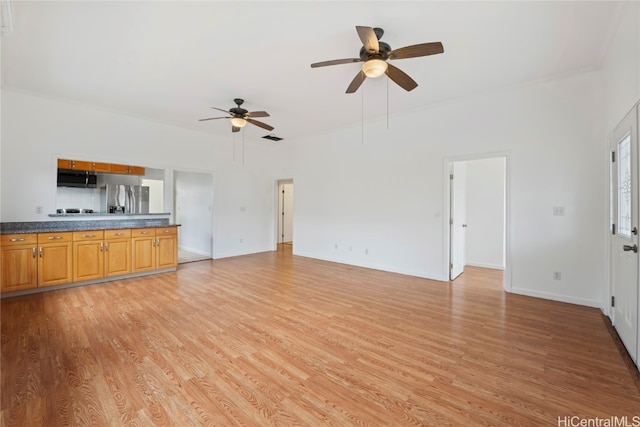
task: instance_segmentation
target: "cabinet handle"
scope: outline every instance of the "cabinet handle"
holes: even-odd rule
[[[39,249],[39,255],[42,259],[43,255],[43,249],[41,246]]]
[[[105,242],[105,251],[108,251],[109,250],[109,246],[108,242]]]
[[[166,229],[165,231],[164,229],[164,233],[170,233],[171,231]]]
[[[61,236],[51,236],[47,238],[50,240],[60,240],[64,238]]]
[[[12,238],[11,237],[10,242],[21,242],[26,240],[23,238]]]
[[[118,232],[118,233],[113,234],[116,236],[124,236],[124,233],[122,233]]]
[[[84,237],[82,238],[92,238],[97,236],[94,234],[87,234],[82,236]]]
[[[157,245],[159,248],[160,244],[160,239],[156,239],[157,241]]]
[[[141,231],[140,234],[145,235],[150,233],[147,231]]]
[[[152,244],[154,248],[156,245],[156,239],[153,239]]]
[[[102,252],[104,247],[102,241],[100,244],[100,251]]]
[[[36,258],[36,248],[34,248],[36,247],[32,248],[32,257],[35,258]]]

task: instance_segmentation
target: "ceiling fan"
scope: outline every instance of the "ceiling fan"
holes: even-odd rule
[[[383,29],[363,26],[356,26],[357,33],[363,44],[359,54],[359,58],[350,58],[325,61],[311,64],[311,68],[350,63],[363,62],[361,71],[357,74],[348,87],[345,93],[355,93],[367,77],[376,78],[385,74],[394,82],[407,91],[412,90],[419,85],[402,70],[387,62],[387,60],[404,59],[444,53],[442,42],[435,42],[412,45],[392,50],[388,43],[379,41],[384,33]]]
[[[265,111],[256,111],[250,112],[240,106],[244,103],[244,99],[237,98],[233,100],[237,106],[227,111],[221,108],[213,107],[212,108],[223,112],[229,114],[229,116],[218,117],[199,119],[199,121],[203,121],[219,119],[231,119],[232,128],[232,132],[239,132],[241,128],[245,126],[247,122],[270,131],[274,129],[272,126],[252,118],[257,117],[269,117],[269,114]]]

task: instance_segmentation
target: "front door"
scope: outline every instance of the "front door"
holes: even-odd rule
[[[612,161],[611,174],[611,186],[612,234],[610,251],[611,255],[612,306],[612,322],[633,360],[637,363],[638,327],[638,193],[638,175],[637,171],[638,161],[637,120],[635,108],[620,124],[614,132],[611,144]]]

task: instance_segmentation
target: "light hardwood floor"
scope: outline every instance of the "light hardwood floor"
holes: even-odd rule
[[[176,272],[7,299],[1,301],[1,420],[3,426],[237,425],[258,426],[276,425],[469,426],[558,426],[558,417],[640,417],[640,393],[597,309],[503,293],[500,272],[468,267],[462,278],[451,284],[292,256],[290,246],[283,246],[276,252],[184,264]]]

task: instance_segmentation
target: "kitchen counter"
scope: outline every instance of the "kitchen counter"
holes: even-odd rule
[[[94,212],[90,213],[58,213],[48,214],[49,217],[64,217],[68,218],[70,217],[74,218],[83,217],[98,217],[113,218],[126,217],[124,218],[132,217],[155,216],[170,216],[170,213],[129,213],[131,214],[117,213]]]
[[[176,226],[180,224],[171,223],[168,217],[158,217],[154,218],[152,214],[141,214],[137,215],[121,214],[56,214],[56,216],[73,216],[75,220],[44,221],[22,222],[8,222],[0,223],[0,234],[42,233],[93,230],[140,228],[146,228],[170,226]],[[151,216],[146,218],[140,218],[140,216]],[[157,214],[167,216],[169,214]],[[85,219],[90,216],[92,219]]]

